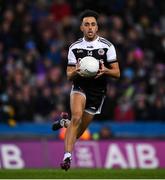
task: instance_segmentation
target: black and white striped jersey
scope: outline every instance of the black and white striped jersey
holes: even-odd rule
[[[68,56],[68,66],[75,66],[78,61],[82,58],[86,56],[90,56],[94,57],[99,60],[101,60],[103,61],[105,66],[108,67],[110,63],[116,62],[116,51],[112,43],[107,40],[104,38],[98,36],[96,40],[92,41],[87,41],[83,38],[80,39],[71,45],[69,49]],[[98,88],[104,89],[106,85],[106,76],[104,75],[97,79],[91,78],[87,78],[79,77],[73,81],[74,84],[80,86]]]
[[[77,41],[70,46],[68,56],[68,65],[74,65],[78,62],[77,61],[86,56],[92,56],[99,60],[103,60],[105,64],[108,63],[110,63],[116,61],[116,52],[114,47],[112,43],[111,43],[107,40],[104,38],[99,37],[95,40],[90,42],[85,40],[86,39],[82,38]]]

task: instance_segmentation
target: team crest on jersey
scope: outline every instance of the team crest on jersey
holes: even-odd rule
[[[102,49],[99,49],[98,52],[99,55],[104,55],[105,53],[106,52]]]

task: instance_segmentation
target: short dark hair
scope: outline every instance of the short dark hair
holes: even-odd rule
[[[95,11],[88,9],[86,10],[84,10],[80,15],[80,20],[82,23],[83,19],[83,18],[88,17],[94,17],[96,20],[96,22],[99,16],[99,14]]]

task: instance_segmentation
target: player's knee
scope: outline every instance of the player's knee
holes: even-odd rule
[[[79,126],[79,125],[81,121],[81,116],[82,118],[81,113],[77,113],[73,115],[72,116],[72,121],[73,125],[78,126]]]

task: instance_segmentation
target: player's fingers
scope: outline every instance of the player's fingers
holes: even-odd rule
[[[95,75],[95,79],[96,79],[102,75],[103,74],[100,70],[96,76]]]
[[[79,70],[78,69],[77,74],[78,74],[83,77],[84,77],[84,74]]]
[[[76,66],[76,71],[80,71],[80,66]]]
[[[96,75],[95,78],[96,79],[100,77],[102,75]]]
[[[104,63],[101,59],[99,62],[100,62],[100,68],[101,70],[104,65]]]

